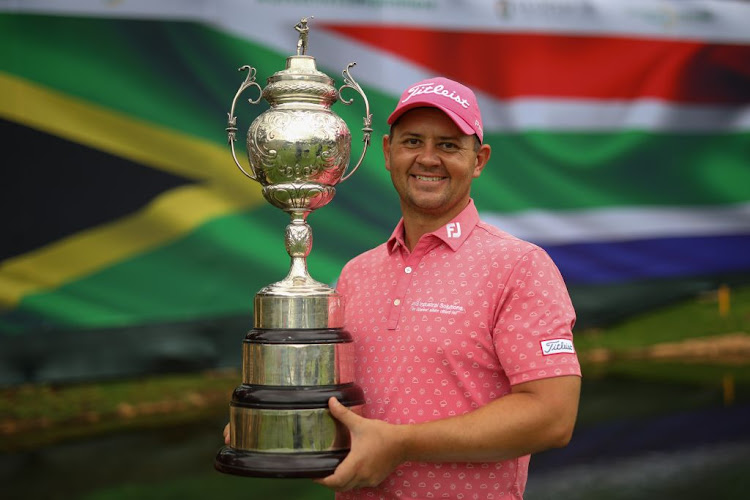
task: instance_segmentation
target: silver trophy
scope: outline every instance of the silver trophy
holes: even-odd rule
[[[364,404],[364,393],[354,382],[352,337],[343,329],[343,308],[340,297],[334,289],[313,279],[308,273],[306,259],[312,247],[312,232],[305,220],[310,212],[327,204],[334,196],[337,185],[350,177],[363,161],[372,133],[368,99],[349,73],[353,62],[343,71],[344,85],[337,91],[332,79],[316,69],[315,58],[306,55],[309,28],[305,17],[294,27],[299,33],[297,54],[287,58],[286,68],[269,77],[265,89],[255,82],[256,70],[248,65],[239,69],[248,73],[233,99],[228,119],[228,137],[235,163],[246,176],[261,184],[263,194],[268,202],[288,213],[292,219],[286,228],[285,247],[291,259],[290,271],[284,279],[261,289],[254,297],[254,327],[244,338],[242,382],[233,392],[230,408],[231,443],[219,451],[215,460],[215,469],[230,474],[265,477],[322,477],[331,473],[349,451],[349,432],[331,416],[326,404],[332,395],[355,412]],[[343,89],[353,89],[364,99],[366,110],[363,129],[364,145],[359,161],[348,173],[352,136],[345,122],[330,109],[339,98],[347,105],[353,101],[341,98]],[[235,108],[238,98],[249,87],[261,93],[251,104],[258,104],[264,97],[271,106],[252,122],[246,137],[250,172],[238,161],[234,145],[237,130]]]

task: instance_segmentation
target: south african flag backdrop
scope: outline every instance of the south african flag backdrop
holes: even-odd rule
[[[245,75],[236,70],[246,64],[255,68],[261,86],[296,52],[296,22],[310,18],[309,52],[321,70],[343,85],[342,70],[355,61],[351,73],[367,93],[373,118],[373,144],[359,170],[338,189],[333,202],[309,216],[315,239],[308,267],[317,280],[333,284],[347,259],[386,240],[399,218],[399,204],[384,167],[380,143],[399,93],[410,84],[437,74],[460,80],[476,90],[494,157],[471,191],[483,218],[546,249],[561,268],[578,312],[577,330],[609,324],[633,314],[722,285],[750,282],[750,3],[738,1],[578,0],[68,0],[0,0],[0,135],[2,139],[0,265],[0,384],[60,382],[239,366],[242,340],[252,321],[252,298],[261,287],[284,278],[290,266],[282,236],[289,217],[263,200],[259,185],[242,176],[232,161],[225,130],[230,103]],[[360,157],[364,105],[356,94],[351,106],[333,105],[352,131],[352,159]],[[268,104],[250,105],[244,97],[236,110],[242,135]]]

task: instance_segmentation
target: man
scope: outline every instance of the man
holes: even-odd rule
[[[329,406],[333,415],[351,431],[351,452],[333,474],[317,482],[338,491],[337,499],[402,498],[521,499],[525,486],[530,453],[569,443],[577,414],[581,372],[571,339],[575,314],[560,274],[545,251],[480,221],[470,194],[471,184],[488,164],[492,148],[483,142],[482,118],[473,91],[446,78],[431,78],[406,89],[388,121],[392,131],[382,139],[385,164],[400,198],[403,217],[387,242],[351,260],[343,270],[337,286],[345,302],[345,327],[355,338],[357,380],[367,399],[361,417],[332,399]]]
[[[577,414],[581,372],[571,339],[575,315],[564,282],[553,262],[543,250],[480,221],[469,190],[488,163],[492,148],[483,142],[482,118],[473,92],[462,84],[440,77],[419,82],[405,91],[389,119],[390,133],[382,139],[386,166],[399,197],[403,217],[387,242],[353,259],[344,267],[337,285],[345,304],[344,327],[354,336],[356,380],[367,397],[361,417],[331,398],[330,413],[350,430],[352,450],[333,474],[316,482],[339,492],[336,499],[521,499],[525,488],[530,453],[569,443]]]

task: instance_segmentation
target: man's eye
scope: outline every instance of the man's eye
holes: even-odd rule
[[[442,144],[442,147],[447,150],[453,150],[458,149],[458,145],[454,143],[447,142]]]

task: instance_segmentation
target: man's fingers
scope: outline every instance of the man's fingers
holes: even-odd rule
[[[225,427],[223,432],[224,440],[225,444],[229,445],[230,443],[230,424],[228,423]]]
[[[334,396],[329,399],[329,409],[333,417],[343,423],[347,428],[351,429],[351,426],[357,423],[359,416],[340,403]]]
[[[347,491],[356,487],[358,483],[354,458],[351,451],[349,455],[343,460],[335,470],[333,474],[315,481],[317,483],[336,491]],[[335,397],[331,397],[328,402],[330,412],[332,416],[343,424],[350,430],[358,421],[361,417],[356,414],[340,403]]]
[[[347,491],[354,488],[356,485],[356,476],[349,462],[345,459],[335,470],[334,473],[324,478],[313,480],[319,484],[329,488],[335,491]]]

